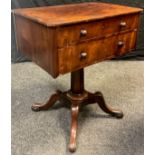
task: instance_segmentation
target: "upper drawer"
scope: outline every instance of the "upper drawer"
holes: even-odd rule
[[[139,18],[139,14],[130,14],[132,15],[127,15],[116,17],[106,19],[98,21],[86,23],[75,25],[60,27],[57,30],[57,34],[58,48],[60,48],[78,43],[82,42],[86,40],[99,38],[105,36],[113,35],[114,33],[118,33],[124,31],[132,30],[137,28],[138,26]]]

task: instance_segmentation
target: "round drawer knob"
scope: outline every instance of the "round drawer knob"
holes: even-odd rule
[[[82,36],[86,36],[87,34],[87,30],[83,29],[80,31],[80,35]]]
[[[123,27],[125,27],[127,25],[126,22],[122,21],[121,23],[120,21],[120,26]]]
[[[86,52],[82,52],[81,51],[80,56],[81,61],[82,59],[86,59],[87,57],[87,53]]]
[[[123,41],[119,41],[118,44],[119,47],[121,47],[125,44],[124,43]]]

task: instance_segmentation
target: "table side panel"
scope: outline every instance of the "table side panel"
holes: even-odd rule
[[[32,21],[25,18],[23,18],[19,16],[15,16],[15,24],[16,30],[17,46],[18,50],[22,52],[29,58],[38,65],[45,70],[54,77],[57,77],[58,75],[57,62],[58,64],[57,56],[57,52],[55,48],[56,46],[55,37],[54,39],[55,29],[53,28],[49,28],[45,26]]]

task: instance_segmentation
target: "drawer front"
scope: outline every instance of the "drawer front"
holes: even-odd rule
[[[62,74],[69,72],[85,67],[94,63],[99,62],[106,59],[110,59],[116,56],[125,54],[126,53],[134,49],[136,44],[136,38],[137,32],[135,31],[133,31],[128,33],[117,35],[112,36],[104,39],[92,41],[90,41],[76,45],[70,46],[64,48],[58,49],[59,68],[59,72]]]
[[[95,22],[93,22],[82,24],[61,27],[57,29],[57,34],[58,48],[60,48],[82,42],[87,40],[100,38],[100,37],[113,35],[113,34],[125,31],[137,29],[138,25],[139,14],[132,14],[130,15],[125,15],[123,16],[110,18],[102,20]]]

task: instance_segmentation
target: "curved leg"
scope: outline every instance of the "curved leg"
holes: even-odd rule
[[[91,93],[87,91],[88,96],[82,100],[84,101],[81,103],[85,105],[93,104],[97,101],[96,100],[94,93]]]
[[[57,91],[55,94],[51,95],[50,99],[44,104],[34,103],[31,108],[33,111],[47,110],[54,105],[55,102],[60,99],[61,93],[60,91]]]
[[[76,141],[77,131],[78,117],[79,109],[79,105],[72,105],[71,108],[71,120],[72,118],[71,123],[71,127],[70,138],[69,149],[71,152],[75,152],[76,150]]]
[[[122,111],[110,108],[105,102],[104,98],[102,94],[103,93],[97,92],[95,94],[95,99],[98,104],[102,110],[109,114],[110,114],[115,117],[120,118],[124,117],[123,116],[123,112]]]

